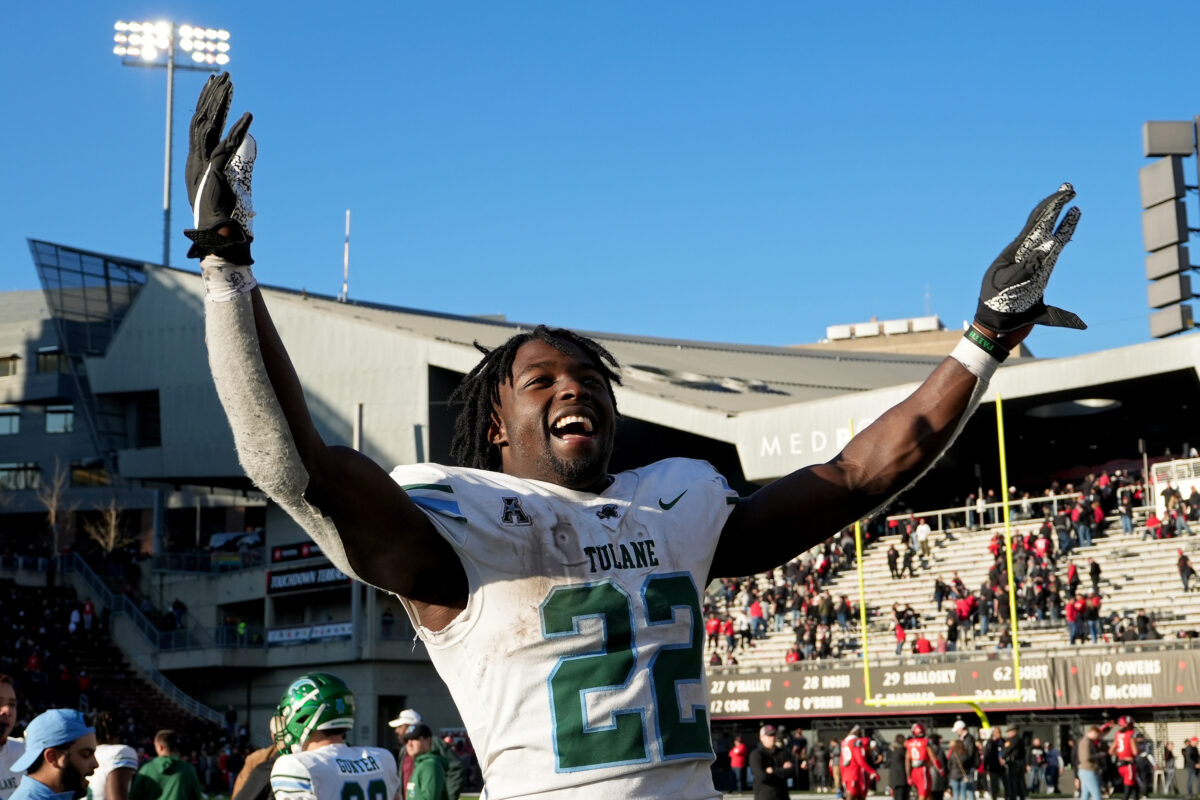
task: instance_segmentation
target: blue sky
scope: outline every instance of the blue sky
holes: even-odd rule
[[[0,291],[38,287],[25,239],[29,236],[157,263],[161,255],[165,70],[124,68],[110,49],[116,19],[169,19],[231,29],[234,116],[250,109],[259,149],[254,188],[256,272],[261,281],[333,294],[340,289],[345,209],[352,209],[351,297],[458,314],[488,313],[591,330],[762,344],[814,342],[833,324],[935,313],[954,328],[973,315],[981,275],[1036,202],[1066,179],[1076,184],[1084,217],[1049,286],[1048,301],[1081,314],[1090,331],[1037,330],[1028,343],[1039,356],[1063,356],[1148,340],[1138,182],[1143,121],[1189,119],[1200,111],[1193,77],[1200,4],[1192,2],[994,3],[625,2],[289,3],[67,0],[8,8],[5,18],[26,44],[6,88]],[[179,72],[176,83],[174,229],[190,226],[183,174],[188,119],[205,75]],[[171,263],[186,267],[186,239],[175,234]]]

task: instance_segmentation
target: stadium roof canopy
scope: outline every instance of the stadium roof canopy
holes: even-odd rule
[[[942,360],[934,356],[760,346],[581,331],[605,344],[621,362],[624,385],[617,396],[625,424],[617,444],[629,457],[622,467],[672,453],[709,458],[735,481],[764,482],[802,466],[831,459],[850,436],[851,425],[857,432],[905,396]],[[1179,452],[1189,440],[1200,445],[1200,433],[1193,421],[1200,404],[1200,338],[1194,334],[1063,359],[1013,359],[998,372],[983,402],[1004,397],[1009,457],[1017,472],[1037,477],[1138,457],[1139,438],[1152,456]],[[263,287],[272,312],[295,360],[303,348],[320,353],[316,363],[346,368],[345,360],[357,361],[357,372],[403,373],[414,365],[423,378],[427,367],[462,374],[479,361],[473,342],[492,347],[533,324],[335,299],[279,287]],[[139,312],[137,294],[144,284],[159,293],[191,295],[180,307],[199,320],[199,280],[191,273],[40,242],[30,242],[53,314],[61,320],[71,304],[56,300],[54,277],[66,262],[88,273],[88,264],[106,263],[119,292],[112,313],[121,315],[103,330],[117,347],[123,331],[112,332],[117,324],[161,327],[167,323]],[[986,480],[996,457],[995,411],[981,408],[941,467],[956,472],[971,487],[977,485],[975,463]],[[377,354],[399,339],[426,364],[378,363]],[[129,390],[130,375],[105,377],[101,359],[94,359],[95,377],[108,391]],[[361,343],[347,350],[330,343],[338,337]],[[429,402],[442,397],[430,384]],[[95,276],[92,295],[104,281]],[[81,306],[79,290],[71,302]]]

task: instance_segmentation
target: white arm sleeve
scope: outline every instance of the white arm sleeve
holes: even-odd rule
[[[288,425],[267,374],[258,343],[251,294],[242,293],[227,299],[215,300],[210,295],[205,302],[206,338],[210,366],[217,392],[230,424],[240,463],[247,476],[303,528],[338,569],[350,577],[361,580],[350,567],[340,536],[332,521],[303,498],[310,477],[300,459]]]

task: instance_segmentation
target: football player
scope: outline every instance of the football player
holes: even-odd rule
[[[1122,780],[1123,790],[1123,800],[1137,799],[1141,797],[1135,762],[1137,754],[1136,734],[1133,718],[1128,715],[1121,715],[1116,722],[1117,730],[1109,750],[1109,755],[1113,758]]]
[[[944,772],[931,752],[928,738],[926,738],[924,726],[920,723],[914,723],[911,729],[911,735],[905,742],[905,763],[910,785],[917,800],[929,800],[934,786],[933,775],[934,770],[944,777]]]
[[[862,736],[863,730],[861,725],[855,724],[840,744],[841,756],[841,769],[842,785],[845,796],[849,800],[864,800],[869,793],[872,781],[878,781],[878,774],[868,758],[869,746],[869,739]]]
[[[614,475],[608,469],[618,419],[614,388],[620,381],[617,362],[600,344],[570,331],[537,326],[484,353],[451,398],[458,411],[451,451],[459,467],[424,464],[386,470],[351,448],[326,445],[313,422],[298,378],[252,275],[251,178],[256,149],[246,113],[222,137],[232,96],[230,77],[223,73],[206,83],[193,116],[186,172],[194,222],[189,256],[201,259],[210,368],[246,474],[297,521],[344,573],[399,596],[457,704],[494,796],[714,798],[700,591],[714,577],[756,574],[776,567],[870,512],[918,478],[950,443],[984,393],[993,371],[1036,323],[1083,327],[1077,316],[1043,303],[1045,284],[1079,217],[1074,208],[1055,224],[1074,191],[1067,183],[1035,208],[1021,232],[985,273],[974,324],[955,349],[914,393],[858,434],[833,460],[788,475],[742,499],[708,463],[675,458]]]
[[[93,773],[87,779],[87,800],[128,800],[132,783],[139,767],[139,761],[136,751],[130,746],[120,742],[119,724],[106,712],[100,712],[96,717],[94,725],[98,743],[95,754],[98,765]]]
[[[349,746],[344,740],[354,726],[355,705],[353,693],[338,677],[322,673],[310,673],[297,678],[286,690],[271,721],[272,736],[280,753],[271,770],[271,789],[275,800],[401,800],[403,795],[395,759],[390,751],[382,748]]]

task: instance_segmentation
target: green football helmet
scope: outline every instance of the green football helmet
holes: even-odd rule
[[[295,680],[285,692],[270,723],[272,737],[279,752],[283,754],[299,753],[313,730],[353,729],[355,702],[353,693],[339,677],[323,673],[309,673]]]

